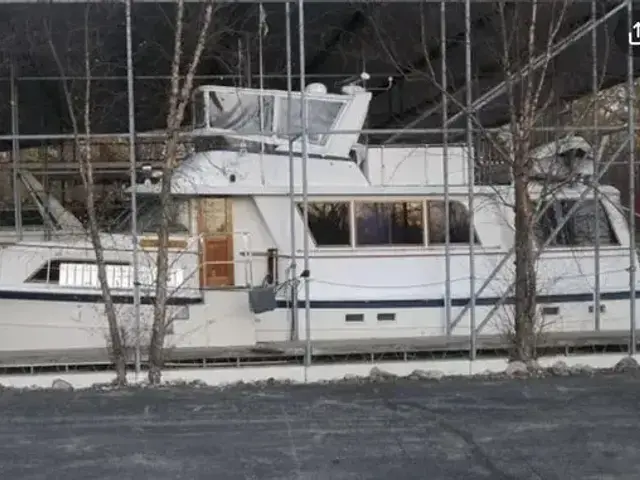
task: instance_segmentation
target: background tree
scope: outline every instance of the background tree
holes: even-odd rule
[[[148,379],[151,384],[158,384],[161,380],[161,374],[164,363],[164,352],[166,332],[168,324],[167,312],[169,263],[169,241],[172,206],[171,184],[175,167],[179,158],[180,130],[185,116],[185,112],[190,101],[194,85],[194,78],[205,48],[214,11],[214,5],[211,1],[204,5],[198,29],[197,40],[192,55],[186,63],[186,72],[183,79],[182,69],[185,62],[183,33],[185,26],[185,9],[184,0],[178,0],[176,7],[174,46],[170,83],[169,102],[167,117],[164,163],[162,169],[162,179],[159,197],[162,212],[162,216],[158,231],[157,275],[153,320],[149,351],[149,368]]]
[[[627,127],[629,120],[627,90],[627,85],[619,85],[607,89],[603,89],[592,95],[572,102],[567,108],[570,121],[577,126],[580,135],[592,143],[597,143],[599,138],[606,134],[610,138],[604,153],[605,158],[612,156],[618,149],[623,148],[623,153],[628,155],[628,136]],[[621,159],[614,161],[603,177],[603,182],[613,185],[621,192],[621,201],[624,209],[628,209],[631,203],[638,200],[629,197],[629,167],[628,160],[624,159],[624,155],[620,155]],[[640,117],[640,86],[636,80],[635,85],[635,107],[636,123]],[[635,159],[640,158],[640,136],[636,134],[636,150]],[[636,176],[635,181],[636,192],[640,192],[640,177]],[[601,131],[593,131],[594,122],[599,127]],[[637,232],[640,222],[636,221],[634,227]],[[636,218],[640,214],[640,210],[636,209]],[[593,114],[597,115],[595,121],[592,117]]]
[[[527,361],[536,357],[538,313],[536,299],[538,293],[536,263],[541,254],[554,238],[539,238],[538,223],[553,202],[556,191],[575,180],[576,176],[559,181],[553,164],[544,166],[533,153],[541,143],[560,140],[575,133],[567,131],[553,138],[539,134],[538,130],[557,121],[562,102],[549,79],[555,72],[555,50],[565,37],[575,29],[568,14],[572,1],[548,2],[534,0],[530,2],[498,2],[481,5],[488,12],[482,24],[482,35],[478,37],[471,31],[471,56],[481,55],[495,59],[495,69],[505,81],[490,102],[491,108],[506,112],[508,122],[498,134],[486,124],[482,106],[475,107],[473,102],[483,98],[482,78],[471,72],[471,83],[460,84],[460,80],[452,77],[445,64],[434,62],[433,57],[446,58],[447,52],[455,48],[457,58],[462,58],[466,44],[465,35],[447,36],[444,44],[429,27],[434,11],[427,11],[428,6],[420,6],[419,23],[421,58],[419,62],[407,62],[405,53],[394,48],[392,32],[382,30],[383,20],[376,21],[376,11],[371,12],[371,26],[385,56],[406,79],[425,78],[440,91],[443,98],[441,109],[446,111],[449,125],[461,126],[459,122],[469,117],[472,128],[476,182],[485,173],[490,184],[499,171],[510,184],[510,188],[496,188],[497,196],[513,211],[514,227],[514,246],[495,268],[495,273],[509,271],[508,260],[514,258],[512,278],[502,294],[502,301],[491,310],[490,316],[510,297],[515,297],[513,311],[512,358]],[[587,100],[582,115],[588,119],[594,102]],[[448,142],[461,141],[462,137],[449,133]],[[464,96],[470,91],[472,106],[468,106]],[[485,282],[475,293],[479,296],[489,283]],[[416,120],[409,127],[420,127]],[[553,229],[552,236],[556,236],[560,229]],[[458,318],[469,310],[468,304]]]
[[[92,57],[95,40],[92,35],[91,24],[92,4],[86,4],[84,22],[82,31],[83,41],[83,66],[84,86],[82,90],[74,87],[65,77],[71,76],[65,67],[54,42],[51,24],[45,20],[44,25],[48,43],[59,71],[63,93],[72,129],[74,157],[77,161],[83,190],[89,239],[93,248],[97,269],[97,274],[104,304],[104,309],[108,326],[110,351],[116,372],[116,384],[123,385],[127,383],[126,368],[126,352],[121,333],[117,313],[107,275],[104,245],[100,230],[98,207],[96,203],[93,166],[94,156],[91,133],[92,107]]]

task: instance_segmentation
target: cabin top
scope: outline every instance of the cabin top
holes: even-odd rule
[[[576,180],[592,177],[595,173],[595,153],[592,146],[583,138],[578,136],[569,136],[541,146],[535,149],[531,154],[534,163],[533,167],[534,171],[533,177],[539,179],[555,180],[559,181]]]
[[[475,159],[473,150],[469,151],[466,145],[448,145],[446,155],[443,147],[438,145],[392,146],[370,146],[355,144],[352,148],[353,157],[348,160],[337,160],[317,155],[306,158],[308,187],[316,193],[327,194],[372,194],[378,190],[391,195],[395,188],[407,193],[411,190],[429,188],[434,192],[446,185],[468,191],[469,181],[477,187],[485,185],[507,185],[511,182],[493,184],[477,182],[477,177],[472,179],[469,167]],[[172,192],[178,195],[224,195],[287,194],[292,180],[296,189],[303,189],[302,160],[299,155],[293,158],[293,178],[290,178],[289,163],[282,155],[265,152],[265,156],[241,150],[223,149],[215,151],[202,151],[192,155],[179,165],[173,175]],[[584,139],[577,137],[559,141],[541,147],[531,153],[533,164],[532,180],[541,184],[585,184],[594,173],[593,150]],[[152,178],[148,175],[139,177],[141,181],[135,188],[135,192],[153,194],[159,191],[161,176]]]
[[[193,97],[193,134],[200,137],[223,137],[232,142],[242,142],[262,144],[279,153],[288,153],[290,136],[293,142],[291,151],[295,153],[301,152],[302,117],[301,112],[301,92],[290,92],[283,90],[257,89],[208,85],[197,88]],[[360,87],[352,85],[343,87],[341,94],[329,93],[322,83],[312,83],[304,90],[307,108],[308,152],[315,155],[323,155],[340,158],[348,158],[350,150],[356,142],[365,120],[372,94]],[[328,134],[333,131],[351,132],[353,133]]]

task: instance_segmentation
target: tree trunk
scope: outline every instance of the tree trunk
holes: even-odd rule
[[[533,211],[528,189],[528,176],[526,170],[525,155],[519,154],[515,160],[514,184],[515,192],[515,301],[513,360],[528,361],[535,359],[535,347],[536,343],[535,334],[536,308],[536,281],[533,218]]]
[[[90,185],[85,185],[86,203],[89,219],[89,225],[90,235],[96,259],[97,271],[100,286],[105,308],[109,332],[110,346],[110,355],[114,364],[116,372],[116,378],[115,383],[120,386],[127,385],[126,366],[126,353],[118,323],[115,307],[108,282],[105,265],[104,252],[99,232],[94,201],[93,188],[92,190],[93,183],[91,180]]]
[[[164,348],[166,332],[166,323],[167,314],[169,259],[168,251],[170,216],[172,209],[171,183],[173,166],[166,162],[163,171],[162,183],[159,198],[162,213],[160,225],[158,232],[158,250],[156,264],[156,289],[154,307],[154,315],[150,343],[148,380],[151,385],[158,385],[161,381],[162,370],[164,365]],[[178,130],[170,126],[171,133],[166,145],[166,152],[167,158],[175,158],[177,154],[178,138]]]
[[[62,79],[63,92],[73,131],[73,138],[74,152],[79,162],[79,169],[85,196],[84,201],[88,217],[89,235],[96,260],[97,274],[105,309],[109,333],[109,353],[116,370],[115,384],[122,386],[126,385],[127,381],[126,372],[126,354],[107,277],[104,253],[97,217],[94,192],[94,182],[92,166],[93,159],[91,145],[91,62],[89,20],[91,6],[87,5],[85,10],[84,27],[84,50],[85,86],[83,112],[84,122],[84,130],[83,135],[85,144],[83,149],[80,138],[81,134],[72,94],[69,85],[65,79],[65,70],[55,47],[49,26],[45,21],[45,29],[48,33],[48,43]]]

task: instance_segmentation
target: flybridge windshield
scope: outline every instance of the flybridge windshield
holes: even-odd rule
[[[196,112],[201,111],[204,115],[196,113],[196,125],[201,128],[212,128],[228,130],[237,135],[258,135],[262,132],[269,136],[276,136],[281,139],[288,140],[288,130],[297,138],[302,127],[300,98],[292,98],[290,128],[288,128],[288,118],[287,97],[264,93],[261,97],[257,90],[256,92],[215,92],[199,93],[195,102],[205,104],[196,106]],[[333,128],[346,101],[327,99],[308,99],[308,127],[311,132],[319,132],[309,134],[309,142],[317,144],[324,144],[329,136],[325,133]]]
[[[273,132],[274,107],[275,99],[273,95],[264,95],[229,92],[209,92],[208,117],[210,127],[231,130],[237,134],[258,135],[262,132]],[[262,107],[262,125],[260,112]]]
[[[325,132],[332,130],[345,102],[324,100],[308,99],[308,121],[307,126],[311,133],[309,133],[309,142],[317,144],[323,144],[329,136]],[[279,120],[277,130],[278,137],[287,139],[288,130],[295,135],[300,136],[294,132],[300,132],[302,128],[301,113],[301,102],[300,98],[291,98],[291,108],[289,113],[287,106],[287,99],[285,96],[279,103]],[[290,128],[288,129],[288,116],[290,114]]]

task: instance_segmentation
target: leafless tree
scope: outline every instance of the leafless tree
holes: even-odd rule
[[[184,61],[184,43],[183,34],[185,27],[185,0],[177,0],[176,7],[174,49],[171,70],[169,105],[166,121],[166,134],[164,160],[159,198],[162,214],[158,233],[157,274],[153,320],[149,350],[149,366],[148,377],[149,383],[154,385],[160,383],[165,353],[164,348],[166,332],[168,326],[167,313],[169,262],[169,240],[172,205],[171,185],[173,174],[179,155],[180,129],[184,119],[186,109],[190,101],[194,84],[194,78],[205,48],[214,11],[214,5],[212,1],[207,2],[202,13],[196,42],[192,55],[187,64],[186,73],[183,80],[181,72]]]
[[[540,22],[543,9],[549,13],[549,6],[535,0],[528,5],[516,4],[508,14],[503,3],[499,4],[503,51],[502,60],[507,86],[507,95],[509,106],[509,140],[505,144],[508,163],[511,169],[514,189],[514,210],[515,224],[514,235],[515,257],[514,287],[515,293],[513,351],[513,358],[520,360],[530,360],[535,358],[539,334],[536,330],[541,321],[537,307],[536,297],[539,293],[536,263],[543,251],[554,239],[561,228],[551,228],[549,232],[541,232],[539,228],[541,220],[554,201],[556,191],[577,180],[579,172],[567,172],[564,178],[555,178],[555,171],[560,165],[552,164],[545,169],[534,155],[536,127],[550,119],[546,118],[553,106],[552,99],[555,92],[545,88],[547,74],[553,74],[552,48],[566,27],[567,10],[573,2],[565,0],[551,6],[551,22]],[[542,172],[546,178],[535,200],[531,195],[535,176]],[[592,138],[596,156],[602,156],[600,147],[604,147],[608,138],[604,137],[604,145],[599,138]],[[585,103],[584,118],[593,118],[594,101]],[[528,25],[526,35],[522,36],[508,25]],[[537,70],[529,67],[537,57],[541,62]],[[565,218],[565,222],[576,212],[574,207]],[[538,45],[540,37],[543,41],[542,49]],[[565,137],[574,133],[565,132]]]
[[[116,384],[123,385],[127,384],[126,367],[126,353],[118,321],[117,313],[107,276],[104,245],[100,232],[95,194],[93,169],[94,153],[92,146],[91,127],[92,63],[92,37],[90,29],[90,22],[92,5],[88,3],[85,7],[83,30],[84,43],[83,47],[84,73],[85,77],[81,111],[77,111],[77,102],[71,85],[65,77],[66,71],[54,42],[51,26],[45,19],[44,27],[49,45],[60,75],[63,93],[72,129],[74,155],[79,164],[79,169],[84,195],[88,232],[96,260],[97,273],[104,304],[104,309],[108,324],[110,353],[116,369]],[[82,121],[78,118],[81,114]]]
[[[555,192],[576,178],[550,179],[542,185],[535,175],[542,173],[552,178],[553,171],[541,172],[541,165],[532,153],[541,141],[536,133],[541,126],[547,127],[557,105],[557,95],[549,78],[555,66],[553,49],[571,29],[568,12],[573,1],[546,2],[535,0],[529,2],[506,1],[481,6],[492,10],[485,21],[484,38],[490,38],[485,46],[472,42],[472,52],[483,51],[483,55],[491,57],[505,82],[503,100],[508,119],[503,135],[497,135],[485,127],[477,111],[469,111],[460,94],[476,85],[465,85],[453,93],[443,81],[442,66],[432,63],[433,50],[437,50],[424,8],[420,6],[420,42],[422,53],[420,65],[408,63],[398,58],[406,58],[399,49],[394,49],[392,35],[379,26],[385,22],[372,21],[375,38],[385,46],[386,57],[409,79],[425,79],[439,90],[439,94],[446,98],[450,108],[471,119],[476,143],[485,145],[492,164],[499,164],[511,179],[512,189],[502,189],[510,193],[503,198],[514,213],[514,246],[508,255],[515,255],[513,282],[503,291],[503,300],[514,294],[512,345],[512,358],[524,361],[532,360],[536,354],[538,315],[536,297],[538,293],[536,263],[549,240],[544,238],[541,247],[537,232],[537,226],[544,213],[552,204]],[[582,115],[590,119],[592,103],[588,103]],[[542,190],[533,195],[535,187]],[[443,73],[450,78],[450,72]]]
[[[607,130],[610,140],[605,153],[606,157],[612,155],[621,145],[629,145],[627,127],[629,120],[627,90],[627,85],[618,85],[607,89],[600,90],[595,94],[572,103],[570,112],[572,117],[573,123],[580,127],[591,127],[594,123]],[[613,163],[604,176],[604,182],[611,184],[621,192],[621,202],[628,207],[633,200],[629,194],[629,176],[628,161],[624,159]],[[634,109],[637,123],[640,110],[640,84],[635,82],[635,104]],[[596,143],[600,133],[585,129],[579,134],[592,143]],[[636,138],[636,159],[640,153],[640,138]],[[636,177],[636,192],[640,192],[640,178]],[[595,121],[588,113],[596,114]],[[640,224],[636,221],[636,231]],[[636,212],[636,220],[640,213]]]

